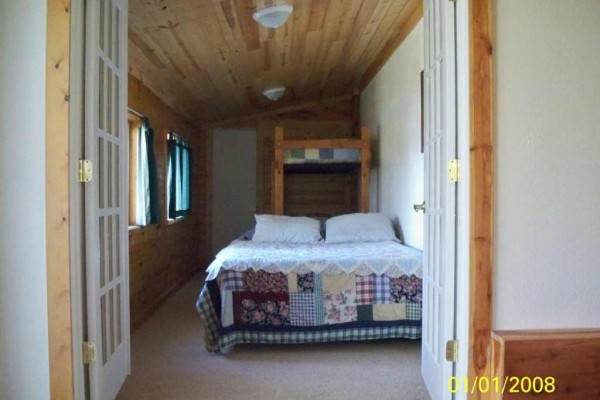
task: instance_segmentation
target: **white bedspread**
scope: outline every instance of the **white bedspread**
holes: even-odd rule
[[[207,280],[215,279],[221,269],[236,270],[240,271],[248,269],[287,273],[291,272],[302,273],[315,272],[333,275],[341,273],[354,273],[361,275],[375,274],[396,277],[413,274],[420,278],[422,277],[422,252],[405,246],[395,241],[330,244],[325,243],[307,244],[275,243],[264,243],[236,240],[218,253],[215,259],[207,269],[208,275]]]

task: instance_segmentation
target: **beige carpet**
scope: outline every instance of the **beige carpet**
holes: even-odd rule
[[[261,345],[237,345],[229,355],[217,356],[207,353],[203,344],[203,329],[194,305],[202,284],[201,276],[197,276],[173,297],[132,336],[132,374],[127,379],[117,399],[222,400],[303,400],[371,399],[386,400],[429,400],[420,373],[420,341],[394,340],[371,342],[273,346]]]

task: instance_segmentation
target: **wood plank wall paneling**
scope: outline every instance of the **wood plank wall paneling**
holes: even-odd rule
[[[213,130],[209,129],[202,130],[206,140],[205,149],[206,162],[203,164],[206,166],[206,170],[202,177],[205,183],[204,187],[205,191],[203,198],[206,203],[204,211],[205,217],[205,223],[200,225],[203,229],[202,234],[206,241],[204,248],[199,248],[199,255],[201,264],[207,266],[212,260],[213,250],[212,231],[213,209],[212,205],[213,201],[213,137],[214,137]]]
[[[490,377],[492,365],[490,364],[492,311],[494,218],[493,207],[494,176],[493,83],[492,18],[492,0],[474,0],[469,2],[470,102],[471,139],[470,172],[470,267],[470,297],[469,359],[468,374],[471,381],[477,376]],[[490,393],[477,392],[468,394],[469,400],[490,399]]]
[[[319,214],[336,215],[357,212],[358,208],[358,173],[354,173],[300,174],[286,174],[285,179],[284,202],[284,215],[294,215],[298,216],[310,214]]]
[[[129,107],[149,118],[150,124],[154,131],[154,147],[156,156],[159,186],[161,218],[158,224],[135,228],[129,231],[131,325],[134,330],[145,320],[175,291],[193,275],[207,266],[210,259],[210,199],[208,191],[210,172],[209,166],[210,156],[208,136],[197,126],[193,125],[166,105],[140,81],[129,75]],[[172,129],[181,134],[190,141],[193,153],[192,200],[192,214],[175,223],[166,221],[166,168],[167,154],[166,133]]]
[[[546,400],[585,399],[600,399],[600,329],[580,330],[494,331],[494,357],[493,364],[498,366],[497,374],[503,382],[505,377],[532,378],[537,377],[555,377],[556,389],[553,393],[539,393],[530,392],[510,393],[506,390],[502,398],[506,400],[525,400],[542,398]]]
[[[355,109],[357,104],[352,98],[336,104],[331,104],[327,107],[312,107],[302,110],[295,110],[291,112],[278,114],[272,118],[258,120],[257,127],[257,213],[272,213],[272,181],[274,153],[274,136],[275,126],[283,126],[285,138],[290,139],[315,139],[360,137],[360,133],[357,129],[359,123]],[[341,187],[349,182],[346,174],[312,174],[308,175],[299,175],[285,181],[286,200],[292,203],[286,203],[286,214],[295,213],[301,214],[310,213],[317,207],[313,204],[326,205],[339,213],[356,210],[356,201],[348,202],[344,200],[332,204],[330,198],[324,196],[324,191],[315,191],[315,197],[303,205],[299,202],[307,200],[306,193],[312,188],[331,185],[333,180]],[[358,179],[350,179],[352,193],[357,193]]]
[[[71,312],[71,294],[69,208],[69,83],[70,51],[70,0],[48,0],[47,6],[46,90],[46,167],[45,172],[46,186],[46,212],[47,280],[50,392],[52,399],[73,399],[73,364]]]

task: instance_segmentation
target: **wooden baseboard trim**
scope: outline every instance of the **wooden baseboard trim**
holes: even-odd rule
[[[493,374],[503,382],[505,377],[530,378],[539,377],[543,378],[552,377],[555,381],[555,390],[551,393],[535,393],[532,389],[525,393],[521,389],[518,393],[508,393],[509,384],[503,396],[499,394],[493,399],[514,400],[522,400],[542,398],[546,400],[581,399],[600,399],[600,329],[575,329],[573,330],[547,330],[495,331],[492,335],[492,365],[494,369]],[[518,383],[517,379],[513,379],[513,385]],[[526,384],[523,389],[528,389]]]
[[[195,271],[185,276],[174,284],[152,303],[146,308],[136,317],[132,319],[130,325],[132,334],[146,321],[173,295],[194,277],[199,271]]]

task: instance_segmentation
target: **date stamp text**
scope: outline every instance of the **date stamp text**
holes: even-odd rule
[[[551,376],[536,376],[532,377],[526,376],[519,377],[515,376],[507,376],[502,379],[498,377],[477,376],[471,380],[466,377],[461,378],[453,376],[448,379],[448,390],[452,393],[457,393],[461,392],[473,394],[479,393],[553,393],[556,389],[556,379]]]

